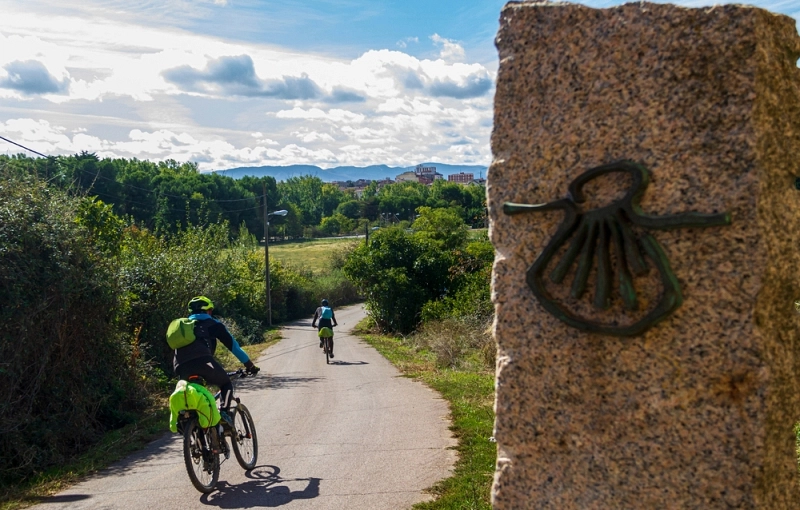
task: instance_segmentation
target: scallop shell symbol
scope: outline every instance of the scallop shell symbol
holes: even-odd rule
[[[653,236],[648,233],[637,236],[630,225],[650,229],[665,229],[722,226],[731,224],[730,214],[707,214],[691,212],[668,216],[650,216],[643,213],[639,204],[649,180],[649,172],[645,167],[630,161],[621,161],[587,170],[570,184],[567,198],[544,204],[527,204],[505,203],[503,209],[508,215],[562,209],[565,214],[563,222],[544,250],[528,270],[526,279],[535,296],[550,313],[571,326],[586,331],[618,336],[630,336],[640,334],[676,310],[682,302],[681,289],[662,248]],[[585,293],[590,272],[596,261],[596,277],[593,304],[596,309],[608,309],[611,303],[611,290],[613,285],[612,248],[616,259],[616,279],[619,293],[625,308],[631,311],[638,310],[637,296],[632,277],[648,273],[646,259],[650,259],[658,270],[663,289],[657,305],[632,324],[619,326],[600,323],[578,316],[561,305],[546,289],[543,274],[553,258],[569,242],[568,246],[548,277],[554,284],[561,284],[572,267],[577,263],[569,294],[577,300]],[[581,212],[579,205],[585,201],[583,186],[593,179],[614,172],[629,173],[634,183],[624,196],[603,207]]]

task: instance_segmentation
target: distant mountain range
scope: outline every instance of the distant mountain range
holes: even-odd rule
[[[365,167],[342,166],[324,169],[314,165],[290,165],[284,166],[239,167],[213,171],[236,179],[246,176],[272,176],[278,181],[284,181],[289,178],[309,175],[319,177],[323,182],[342,181],[355,181],[359,179],[374,180],[379,180],[387,178],[393,179],[398,175],[406,171],[414,170],[415,166],[403,167],[392,167],[385,165],[373,165]],[[462,172],[467,173],[473,173],[475,178],[486,177],[487,167],[478,165],[451,165],[432,162],[427,162],[422,165],[436,167],[437,172],[445,176]]]

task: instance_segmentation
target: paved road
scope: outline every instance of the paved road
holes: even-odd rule
[[[84,482],[47,500],[35,508],[50,510],[60,508],[78,509],[225,508],[349,509],[358,510],[404,509],[429,498],[421,491],[448,475],[455,459],[454,440],[448,431],[447,404],[425,386],[400,376],[399,372],[373,349],[348,333],[364,315],[361,306],[338,309],[334,363],[327,366],[308,318],[283,328],[284,339],[264,352],[258,363],[263,370],[257,378],[242,380],[235,390],[254,415],[259,437],[258,467],[246,474],[232,457],[222,465],[218,490],[204,497],[192,487],[184,468],[179,436],[167,435],[141,451]]]

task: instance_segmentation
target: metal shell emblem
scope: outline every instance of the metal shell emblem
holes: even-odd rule
[[[662,248],[650,233],[637,234],[631,226],[658,230],[682,228],[723,226],[731,223],[730,214],[707,214],[692,212],[668,216],[651,216],[643,214],[639,203],[649,182],[649,172],[644,166],[630,161],[621,161],[587,170],[570,184],[567,198],[544,204],[521,204],[506,202],[502,208],[507,215],[562,209],[564,220],[551,240],[528,270],[526,280],[536,297],[548,312],[573,327],[586,331],[617,336],[630,336],[640,334],[676,310],[682,303],[681,289]],[[604,324],[580,316],[561,304],[547,289],[544,273],[559,252],[560,256],[547,278],[554,284],[563,285],[568,274],[573,274],[569,295],[576,300],[585,294],[591,269],[596,266],[593,305],[595,309],[606,310],[611,304],[614,275],[621,300],[625,310],[636,311],[639,305],[633,279],[648,272],[647,258],[656,266],[663,289],[657,303],[635,322],[625,325]],[[614,171],[630,174],[633,183],[624,196],[602,207],[582,212],[580,206],[585,200],[583,188],[589,181]]]

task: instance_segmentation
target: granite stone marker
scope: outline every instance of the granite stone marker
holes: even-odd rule
[[[488,172],[489,233],[497,253],[492,282],[496,314],[494,329],[498,350],[495,436],[499,452],[492,498],[495,509],[740,509],[798,510],[800,493],[793,427],[800,419],[800,318],[792,304],[800,295],[800,194],[794,184],[800,173],[800,42],[794,20],[759,9],[728,5],[694,10],[663,4],[638,3],[598,10],[575,4],[510,3],[503,8],[496,42],[500,57],[492,138],[493,162]],[[656,223],[631,222],[628,213],[616,213],[594,230],[588,227],[570,255],[570,242],[556,243],[545,267],[532,278],[528,272],[565,222],[566,208],[541,208],[529,213],[506,214],[504,204],[545,204],[571,199],[584,211],[599,211],[625,196],[638,172],[595,172],[580,180],[587,171],[619,162],[636,166],[650,180],[634,203],[650,218],[696,213],[716,219],[702,228],[655,229]],[[679,292],[682,303],[660,313],[655,324],[627,329],[662,303],[667,292]],[[659,247],[674,279],[663,279],[654,246]],[[586,331],[583,323],[625,332],[622,336]],[[646,269],[624,274],[639,250]],[[568,192],[576,178],[582,184],[582,202]],[[729,226],[719,218],[729,213]]]

